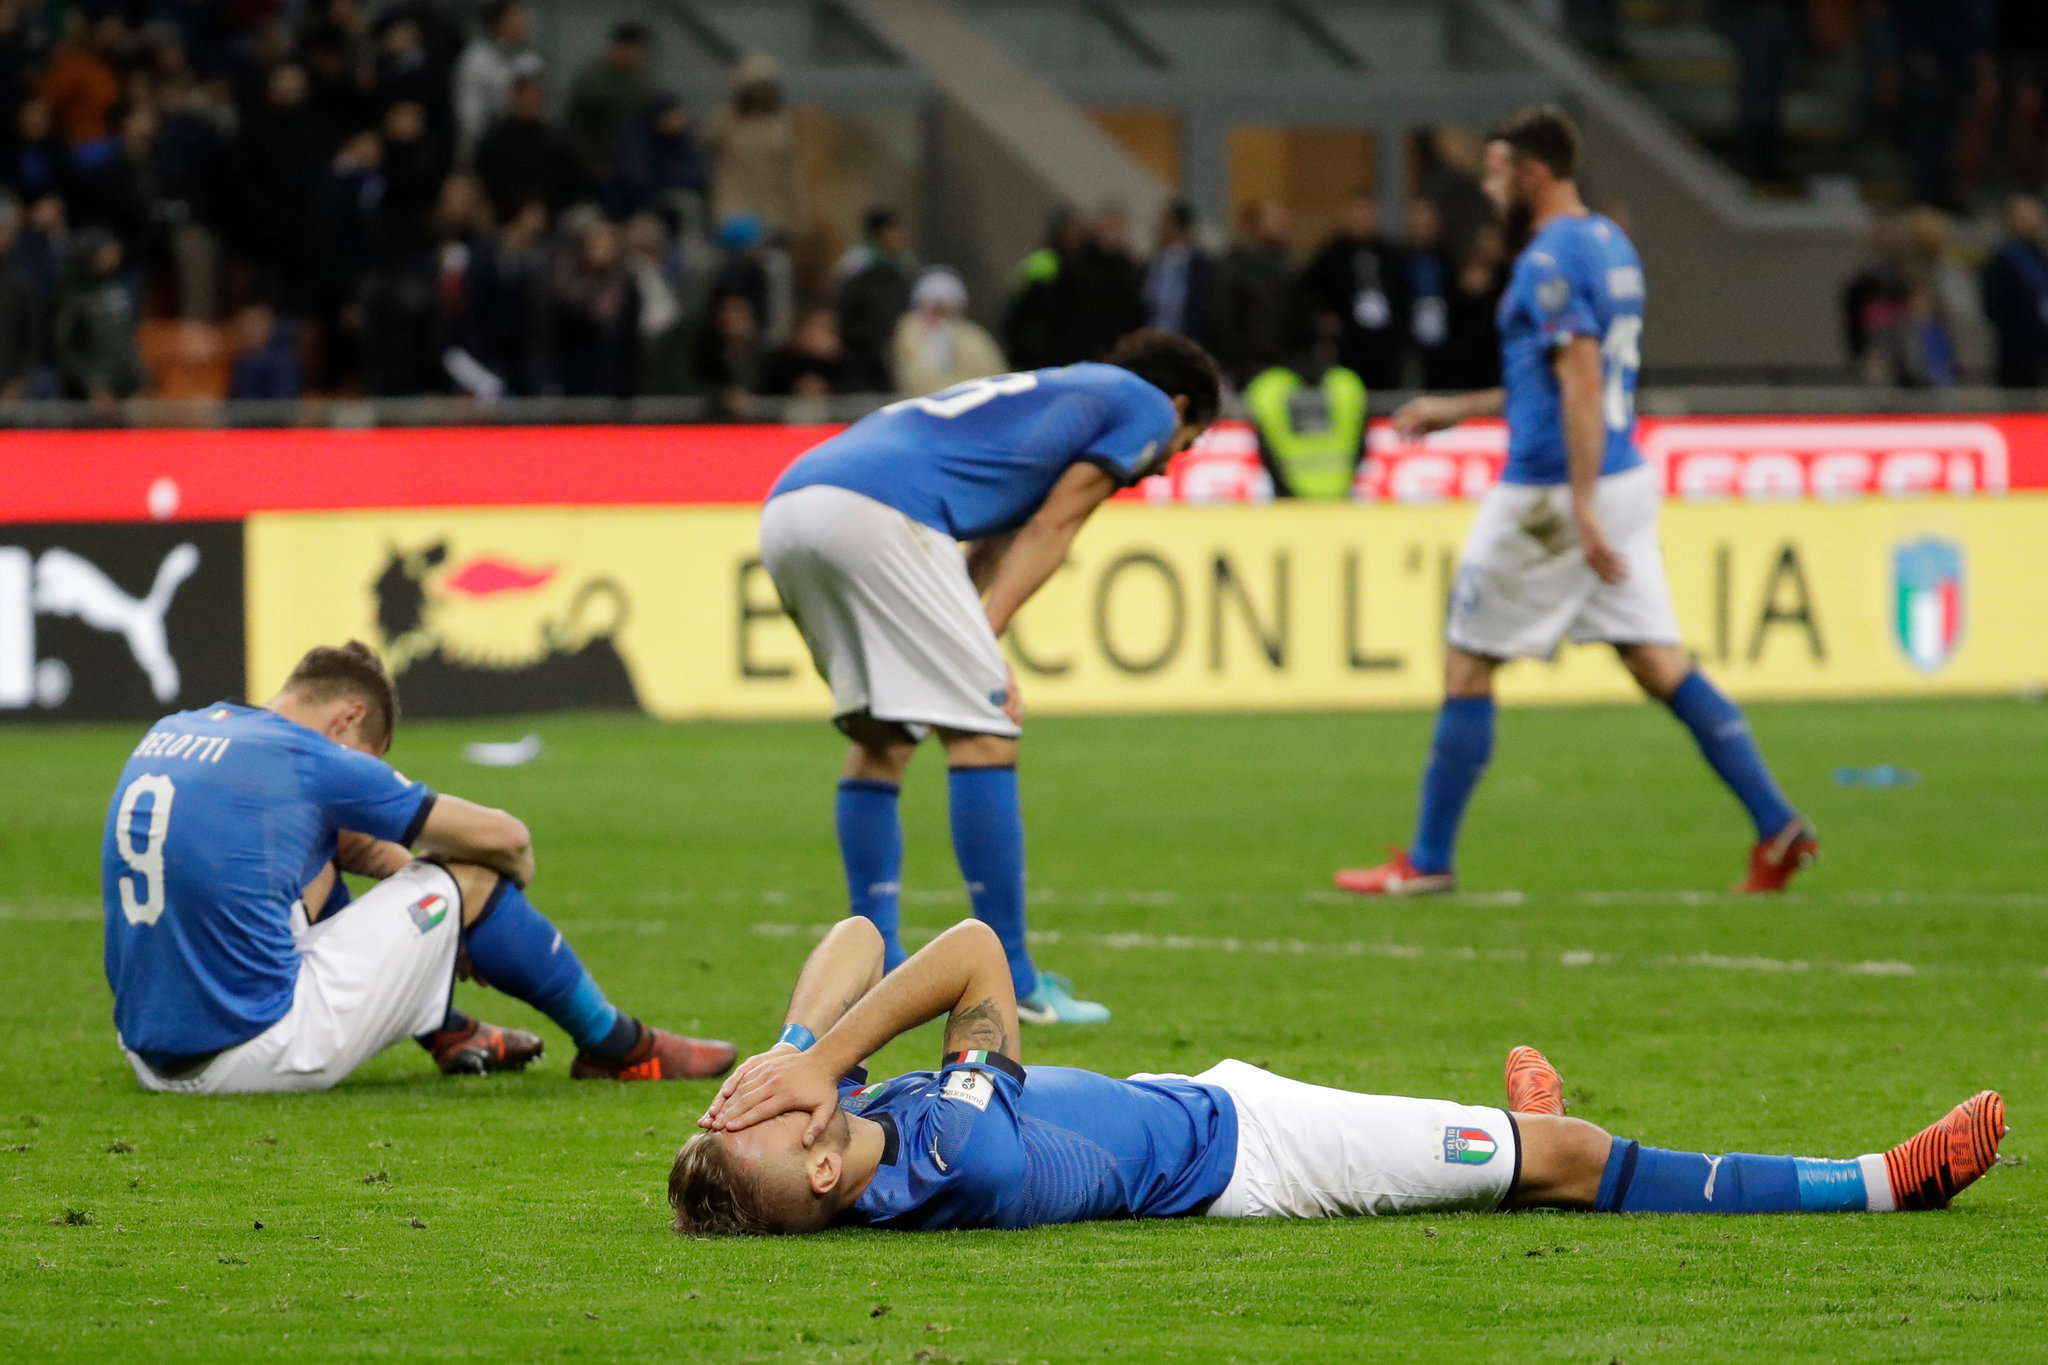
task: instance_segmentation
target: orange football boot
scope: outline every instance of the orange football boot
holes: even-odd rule
[[[1364,896],[1407,896],[1449,892],[1455,889],[1455,876],[1451,873],[1425,873],[1416,868],[1404,849],[1389,847],[1389,862],[1367,869],[1342,869],[1335,874],[1334,881],[1338,889]]]
[[[465,1026],[431,1033],[418,1039],[444,1075],[483,1074],[508,1071],[523,1071],[528,1064],[544,1055],[544,1040],[535,1033],[493,1025],[473,1018]]]
[[[1563,1117],[1567,1111],[1560,1074],[1540,1051],[1526,1044],[1512,1048],[1506,1058],[1505,1079],[1510,1112]]]
[[[1956,1194],[1982,1176],[1996,1162],[1998,1145],[2007,1131],[2003,1099],[1997,1092],[1986,1090],[1959,1105],[1946,1116],[1885,1154],[1883,1160],[1897,1210],[1939,1209],[1947,1207]]]
[[[641,1037],[623,1058],[614,1060],[580,1052],[571,1065],[572,1079],[609,1079],[625,1081],[651,1081],[712,1078],[724,1074],[736,1061],[736,1049],[731,1042],[684,1037],[642,1023]]]
[[[1751,850],[1747,876],[1732,888],[1737,893],[1771,893],[1783,891],[1796,873],[1814,862],[1819,856],[1817,833],[1804,819],[1796,818],[1771,840],[1758,842]]]

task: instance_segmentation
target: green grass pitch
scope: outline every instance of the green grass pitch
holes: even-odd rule
[[[1748,1219],[1450,1215],[1293,1225],[1199,1221],[922,1236],[848,1232],[799,1241],[687,1242],[668,1232],[662,1188],[669,1159],[712,1087],[571,1084],[568,1041],[518,1004],[465,985],[463,1006],[547,1033],[551,1054],[527,1076],[445,1082],[406,1044],[327,1095],[198,1099],[141,1094],[114,1048],[101,966],[96,841],[130,728],[0,731],[0,1360],[1439,1361],[2048,1360],[2048,886],[2043,873],[2048,710],[2018,702],[1755,707],[1753,721],[1788,788],[1823,830],[1827,860],[1782,901],[1726,897],[1748,841],[1745,824],[1668,718],[1647,706],[1504,713],[1497,762],[1468,823],[1462,895],[1429,903],[1361,904],[1326,893],[1330,871],[1405,835],[1430,718],[1416,714],[1034,721],[1024,769],[1038,956],[1118,1012],[1097,1031],[1026,1031],[1026,1059],[1110,1070],[1196,1069],[1229,1055],[1337,1086],[1498,1103],[1504,1050],[1527,1040],[1559,1062],[1576,1113],[1663,1146],[1847,1156],[1889,1146],[1985,1085],[2004,1090],[2014,1128],[2003,1164],[1944,1215]],[[411,776],[522,813],[537,833],[536,903],[562,925],[616,1002],[663,1024],[765,1046],[811,935],[843,907],[829,811],[840,749],[823,725],[660,725],[627,719],[548,719],[543,760],[511,772],[465,766],[462,741],[520,734],[522,724],[411,725],[393,757]],[[907,926],[926,934],[966,913],[946,839],[941,763],[927,754],[907,790]],[[1913,789],[1836,789],[1831,767],[1887,761],[1924,774]],[[882,1068],[928,1065],[936,1027],[890,1048]]]

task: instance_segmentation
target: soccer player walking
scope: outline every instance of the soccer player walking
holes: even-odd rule
[[[1219,372],[1200,346],[1166,332],[1142,331],[1125,338],[1105,362],[971,380],[931,396],[892,404],[799,458],[778,480],[761,515],[762,560],[833,694],[834,723],[852,742],[837,794],[836,827],[852,908],[879,928],[890,969],[905,960],[899,933],[902,833],[898,808],[901,780],[918,743],[935,732],[947,752],[952,842],[976,917],[994,929],[1006,952],[1020,1017],[1032,1023],[1090,1023],[1110,1017],[1102,1004],[1076,999],[1066,979],[1036,970],[1026,945],[1024,836],[1016,768],[1023,707],[997,639],[1026,601],[1057,571],[1082,524],[1115,491],[1160,468],[1214,420],[1219,403]]]
[[[1454,890],[1454,848],[1467,803],[1492,754],[1495,730],[1494,673],[1507,659],[1552,656],[1563,638],[1611,643],[1643,692],[1663,703],[1688,728],[1710,766],[1741,802],[1755,825],[1756,839],[1739,892],[1777,892],[1819,852],[1815,832],[1779,791],[1740,709],[1713,685],[1682,644],[1662,561],[1657,522],[1661,491],[1635,444],[1635,401],[1646,290],[1641,260],[1613,220],[1588,210],[1575,183],[1582,148],[1577,129],[1563,111],[1537,106],[1501,124],[1486,148],[1485,189],[1507,218],[1511,235],[1527,240],[1500,306],[1504,387],[1460,396],[1416,398],[1394,414],[1395,427],[1407,440],[1475,418],[1506,416],[1510,449],[1501,482],[1487,494],[1466,542],[1447,618],[1446,694],[1423,783],[1414,843],[1379,867],[1339,871],[1337,886],[1362,895],[1406,895]]]

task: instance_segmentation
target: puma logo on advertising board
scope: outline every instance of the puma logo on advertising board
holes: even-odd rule
[[[178,590],[200,565],[200,552],[186,542],[170,550],[158,566],[151,588],[143,598],[131,597],[94,563],[69,549],[51,547],[33,559],[27,549],[0,545],[0,708],[59,707],[71,691],[69,667],[56,658],[36,659],[36,616],[70,617],[96,630],[121,636],[158,702],[168,704],[180,694],[181,672],[170,648],[165,619]]]

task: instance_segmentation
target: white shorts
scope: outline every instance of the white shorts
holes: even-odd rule
[[[221,1052],[197,1072],[175,1079],[165,1079],[123,1046],[139,1082],[148,1090],[201,1094],[307,1091],[329,1089],[368,1059],[392,1044],[437,1029],[447,1014],[462,923],[460,892],[451,874],[437,865],[416,861],[337,912],[309,926],[302,905],[293,905],[292,930],[301,961],[292,1004],[286,1015],[255,1038]]]
[[[1666,576],[1657,525],[1661,494],[1654,470],[1643,466],[1599,479],[1594,501],[1609,540],[1626,561],[1627,575],[1620,584],[1603,584],[1579,551],[1568,485],[1497,484],[1486,493],[1466,541],[1447,619],[1446,640],[1459,649],[1491,658],[1551,657],[1566,636],[1579,643],[1678,644],[1681,638]]]
[[[1208,1211],[1211,1216],[1319,1218],[1438,1211],[1492,1211],[1502,1204],[1518,1178],[1521,1157],[1517,1127],[1505,1110],[1440,1101],[1352,1093],[1291,1080],[1240,1061],[1225,1060],[1193,1079],[1225,1089],[1235,1102],[1240,1137],[1233,1178]]]
[[[918,739],[932,726],[1015,738],[1021,729],[1003,713],[1009,671],[958,544],[945,534],[866,496],[836,487],[816,485],[777,495],[762,509],[761,542],[762,561],[833,694],[835,721],[860,713],[904,725]]]

